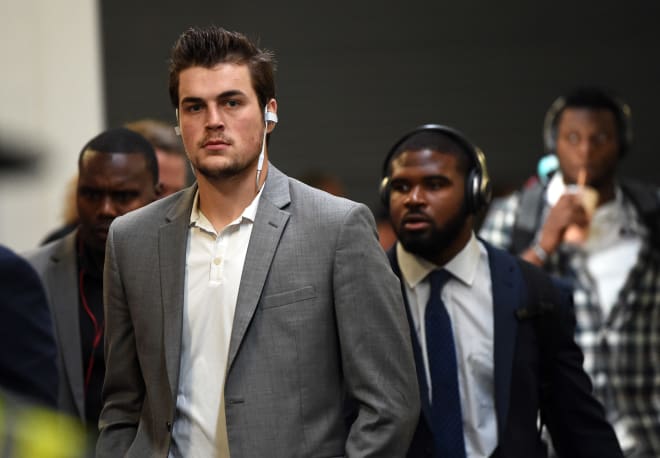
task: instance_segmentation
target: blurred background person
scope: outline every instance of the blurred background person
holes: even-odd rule
[[[660,370],[660,293],[660,195],[658,187],[619,177],[618,171],[632,143],[632,120],[629,106],[600,87],[580,87],[557,99],[547,112],[544,128],[545,152],[557,156],[556,171],[546,165],[548,157],[540,165],[541,177],[513,195],[494,201],[480,231],[481,237],[567,280],[572,284],[577,320],[576,339],[585,353],[584,367],[592,378],[596,394],[603,403],[625,452],[635,456],[660,457]]]
[[[150,142],[155,150],[158,161],[159,171],[160,193],[159,198],[168,196],[192,184],[195,178],[180,137],[176,134],[173,126],[162,121],[151,119],[143,119],[128,123],[124,126],[140,134]]]
[[[79,153],[76,199],[80,223],[75,232],[26,254],[43,281],[51,307],[58,346],[60,372],[58,408],[77,417],[95,431],[101,407],[101,391],[105,369],[103,354],[104,328],[103,293],[103,271],[106,240],[109,226],[116,217],[154,201],[158,193],[158,165],[154,149],[144,137],[126,128],[118,128],[105,131],[90,140]]]
[[[79,222],[76,201],[78,178],[77,172],[68,182],[66,185],[65,197],[63,203],[63,220],[62,225],[47,234],[41,243],[42,246],[60,238],[75,230]]]

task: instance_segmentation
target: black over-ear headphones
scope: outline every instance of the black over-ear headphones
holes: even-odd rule
[[[599,95],[607,99],[610,106],[596,107],[584,106],[588,109],[601,110],[613,110],[617,126],[620,151],[620,156],[623,156],[629,149],[633,141],[632,118],[632,113],[629,105],[620,99],[600,91]],[[552,104],[546,113],[543,126],[543,137],[546,154],[556,154],[559,116],[567,106],[567,96],[559,96]],[[580,108],[582,105],[576,105],[575,108]]]
[[[465,180],[465,199],[467,208],[470,213],[476,213],[490,202],[492,191],[484,153],[461,133],[454,129],[443,125],[433,124],[427,124],[418,127],[406,134],[395,143],[389,151],[383,164],[381,181],[379,191],[381,200],[385,208],[389,208],[391,185],[389,170],[390,164],[401,145],[416,134],[429,131],[441,133],[457,143],[469,156],[471,165]]]

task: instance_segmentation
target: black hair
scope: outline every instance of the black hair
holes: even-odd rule
[[[137,153],[143,155],[146,161],[147,167],[152,177],[155,186],[158,182],[159,178],[158,165],[155,151],[152,145],[141,135],[129,129],[122,127],[107,130],[99,134],[88,142],[83,147],[79,153],[78,166],[80,171],[84,154],[87,150],[91,150],[102,153],[120,153],[124,154]]]

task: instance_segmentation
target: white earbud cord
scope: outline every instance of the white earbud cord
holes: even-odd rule
[[[264,156],[266,141],[266,137],[268,129],[267,130],[268,125],[268,121],[266,119],[265,123],[265,127],[262,142],[261,152],[260,153],[257,166],[256,181],[256,191],[259,192],[259,183],[264,161]]]

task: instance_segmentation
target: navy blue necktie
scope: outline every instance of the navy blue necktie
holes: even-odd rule
[[[428,359],[432,389],[431,412],[431,427],[434,437],[435,449],[434,458],[465,458],[466,454],[464,441],[460,397],[458,382],[457,360],[453,334],[450,317],[441,298],[442,289],[451,276],[445,269],[432,271],[428,276],[431,286],[431,291],[425,314],[425,325]]]

